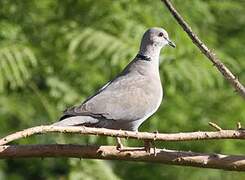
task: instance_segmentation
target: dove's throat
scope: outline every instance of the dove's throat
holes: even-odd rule
[[[149,57],[152,59],[152,63],[154,63],[157,67],[159,64],[159,57],[161,49],[161,47],[150,44],[151,45],[146,45],[142,44],[139,51],[139,54]]]

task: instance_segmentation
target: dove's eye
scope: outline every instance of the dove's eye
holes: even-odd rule
[[[158,35],[159,37],[163,37],[163,33],[161,31]]]

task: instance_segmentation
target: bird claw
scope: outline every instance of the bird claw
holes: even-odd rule
[[[122,150],[123,149],[123,145],[120,138],[118,137],[116,137],[116,143],[117,141],[116,149],[118,150]]]
[[[152,145],[151,142],[152,141],[146,140],[144,142],[144,147],[146,152],[149,153],[150,153],[151,145]]]
[[[153,152],[155,157],[156,155],[156,149],[154,141],[146,140],[144,142],[144,147],[146,152],[149,153],[150,153],[151,148],[153,148]]]

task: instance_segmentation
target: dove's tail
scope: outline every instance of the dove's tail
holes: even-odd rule
[[[98,119],[94,118],[90,116],[74,116],[70,117],[63,119],[62,120],[52,124],[54,126],[81,126],[85,125],[84,126],[94,127],[101,121]]]

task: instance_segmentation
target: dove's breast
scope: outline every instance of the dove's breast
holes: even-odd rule
[[[141,95],[141,101],[138,102],[141,103],[145,103],[145,105],[141,106],[138,107],[145,112],[143,113],[141,118],[133,122],[132,121],[133,130],[137,130],[140,125],[148,118],[156,112],[160,105],[162,101],[163,96],[163,92],[159,71],[158,64],[150,64],[143,62],[139,61],[137,62],[138,64],[137,73],[141,76],[142,80],[140,87]]]
[[[153,82],[152,80],[147,82],[148,90],[145,90],[146,95],[144,97],[147,102],[147,108],[145,109],[145,113],[143,117],[140,119],[134,122],[134,126],[138,128],[144,121],[156,112],[160,105],[162,101],[163,96],[163,92],[160,80],[160,77],[158,82],[156,82],[156,78]]]

